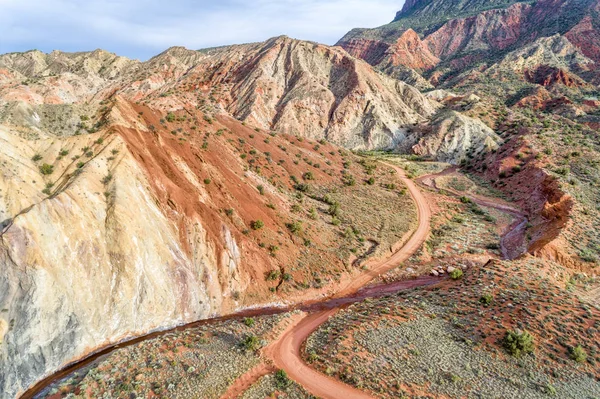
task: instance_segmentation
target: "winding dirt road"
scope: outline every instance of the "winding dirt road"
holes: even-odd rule
[[[299,320],[263,351],[264,355],[272,360],[277,367],[286,371],[289,377],[302,386],[310,393],[323,399],[373,399],[371,395],[318,372],[303,361],[301,353],[302,345],[313,332],[339,310],[338,307],[309,314]],[[417,207],[418,219],[418,225],[415,231],[410,234],[402,241],[406,241],[402,247],[385,260],[374,261],[369,264],[369,271],[360,275],[340,290],[333,298],[341,298],[350,296],[375,278],[395,268],[414,254],[421,246],[427,238],[430,228],[431,211],[426,199],[413,181],[407,178],[402,169],[394,165],[385,163],[396,171],[406,186]],[[395,284],[396,291],[433,284],[432,279],[416,279]],[[222,398],[233,398],[238,391],[234,388]],[[253,377],[258,377],[254,371]],[[242,377],[242,381],[248,381]]]
[[[507,204],[500,203],[498,199],[490,198],[472,193],[461,192],[445,186],[444,191],[445,191],[457,197],[467,197],[474,203],[481,206],[495,209],[499,211],[512,216],[514,220],[506,229],[502,235],[500,244],[502,253],[505,259],[512,260],[517,258],[527,252],[527,243],[525,239],[525,235],[526,227],[529,221],[527,217],[522,211]],[[452,167],[437,173],[420,176],[417,180],[418,183],[433,190],[440,191],[436,181],[437,178],[451,175],[457,172],[458,167]]]

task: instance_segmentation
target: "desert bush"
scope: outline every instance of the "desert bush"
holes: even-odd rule
[[[493,301],[493,297],[491,294],[487,293],[483,295],[482,295],[479,301],[481,303],[486,306],[490,305]]]
[[[299,221],[293,221],[295,222],[288,223],[287,226],[290,231],[291,232],[295,234],[301,232],[302,230],[302,223]]]
[[[289,378],[284,370],[278,370],[275,374],[275,384],[278,389],[286,389],[291,383],[291,382]]]
[[[524,354],[528,354],[533,353],[534,349],[534,338],[529,332],[525,331],[515,331],[509,330],[506,334],[503,345],[512,356],[519,357]]]
[[[585,350],[579,345],[578,346],[570,348],[569,352],[571,359],[579,363],[584,363],[587,359],[587,354]]]
[[[265,280],[268,281],[275,281],[279,278],[281,274],[279,270],[272,270],[266,274]]]
[[[44,175],[48,175],[52,174],[54,170],[54,166],[46,163],[44,163],[39,169],[41,174]]]
[[[335,217],[339,216],[340,212],[340,204],[337,202],[335,202],[330,205],[328,212],[331,216],[335,216]]]
[[[248,351],[255,351],[260,348],[260,341],[258,337],[254,335],[247,335],[241,344],[243,348],[244,348]]]
[[[260,220],[256,220],[251,222],[251,228],[254,230],[259,230],[263,228],[264,226],[264,222]]]
[[[457,268],[458,269],[454,269],[450,274],[450,276],[453,280],[457,280],[463,277],[463,272],[462,270]]]
[[[42,159],[42,156],[39,154],[35,154],[32,158],[33,161],[36,162]]]
[[[294,188],[298,191],[303,192],[307,192],[310,190],[310,186],[307,184],[303,183],[299,183],[294,186]]]

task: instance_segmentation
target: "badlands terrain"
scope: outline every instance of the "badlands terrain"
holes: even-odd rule
[[[335,47],[278,36],[264,42],[197,50],[174,47],[143,63],[100,50],[83,53],[33,51],[0,55],[0,398],[458,398],[600,398],[600,189],[600,75],[600,3],[596,0],[407,0],[390,25],[350,31]]]

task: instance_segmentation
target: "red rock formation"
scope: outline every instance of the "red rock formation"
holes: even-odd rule
[[[424,41],[429,47],[433,54],[443,59],[462,51],[477,50],[499,50],[504,49],[518,41],[521,34],[521,28],[525,22],[531,6],[522,3],[518,3],[506,9],[497,9],[483,12],[473,17],[451,20],[438,30],[427,37]]]
[[[543,65],[533,70],[528,69],[524,71],[524,76],[527,81],[547,87],[557,84],[561,84],[570,87],[582,87],[586,85],[581,79],[571,74],[563,69]]]
[[[372,65],[377,65],[382,62],[386,55],[386,53],[390,47],[390,44],[378,40],[358,39],[353,39],[341,44],[341,45],[350,55],[364,60]]]
[[[573,44],[580,49],[581,52],[589,58],[597,62],[600,62],[600,33],[594,26],[592,17],[588,15],[578,24],[565,35],[569,40]]]
[[[439,58],[432,54],[427,46],[413,29],[409,29],[402,34],[392,46],[388,49],[387,54],[393,65],[404,65],[417,70],[428,70],[433,68],[440,62]]]
[[[551,97],[548,91],[543,87],[538,87],[531,94],[526,96],[521,99],[515,104],[517,107],[521,107],[530,108],[538,110],[545,109],[547,102],[551,100]]]

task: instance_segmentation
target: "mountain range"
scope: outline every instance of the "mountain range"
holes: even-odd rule
[[[0,359],[0,398],[15,398],[41,379],[107,345],[134,336],[248,308],[300,302],[322,296],[357,273],[367,256],[384,256],[414,223],[403,218],[416,218],[400,182],[383,166],[376,166],[364,156],[391,152],[429,163],[442,162],[462,170],[520,208],[527,219],[518,253],[559,264],[566,275],[596,276],[600,247],[600,170],[600,92],[600,0],[407,0],[391,23],[377,28],[351,30],[334,47],[280,36],[263,42],[197,50],[174,47],[143,63],[100,50],[78,53],[32,51],[0,55]],[[587,294],[591,304],[600,300],[596,287]]]

